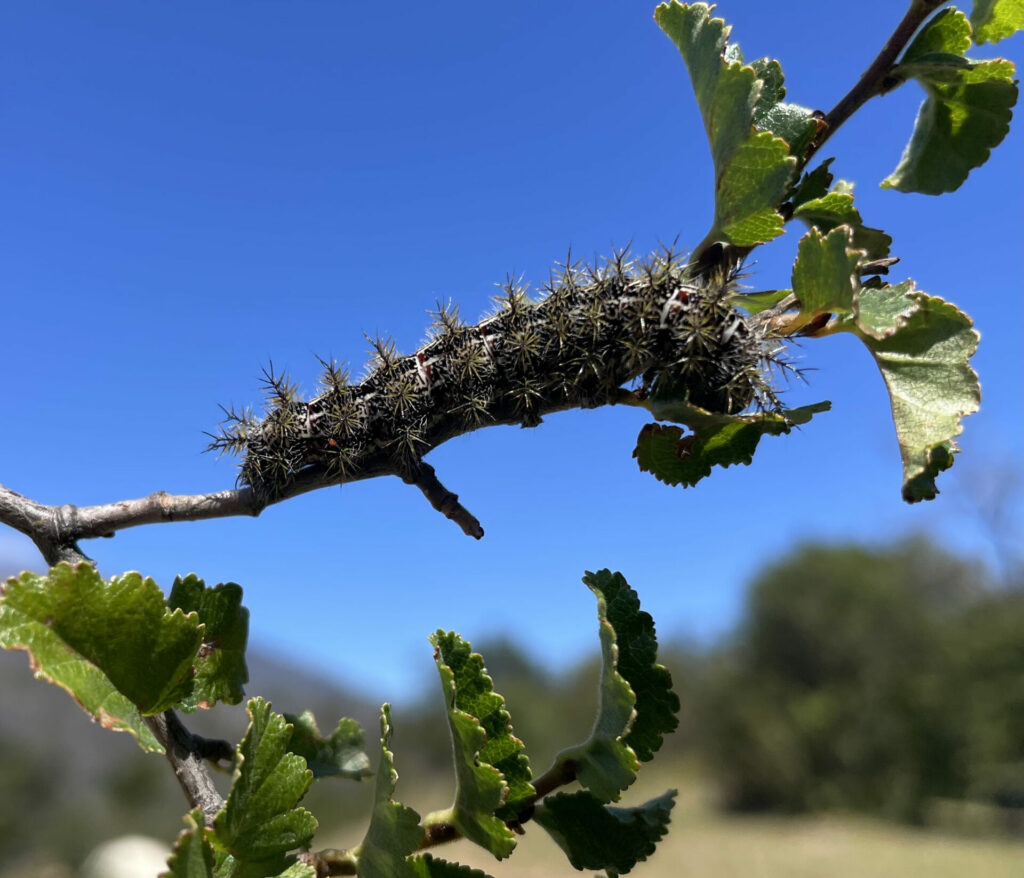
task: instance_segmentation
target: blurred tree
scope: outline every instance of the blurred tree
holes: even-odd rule
[[[1021,790],[1008,779],[1020,776],[1021,681],[1024,676],[1024,630],[1020,625],[1020,593],[988,590],[984,570],[944,553],[926,540],[916,538],[889,549],[807,546],[764,571],[750,590],[746,617],[733,642],[712,658],[704,685],[701,710],[705,744],[728,808],[799,810],[822,808],[857,808],[912,822],[921,821],[932,798],[976,796],[1010,805]]]

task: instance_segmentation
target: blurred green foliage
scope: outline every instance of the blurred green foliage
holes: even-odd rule
[[[800,811],[829,808],[862,810],[909,822],[923,822],[933,802],[952,798],[1020,808],[1024,803],[1024,594],[1019,588],[987,588],[983,570],[945,553],[919,538],[888,548],[806,546],[763,572],[751,586],[744,620],[735,637],[710,657],[698,689],[697,745],[706,753],[728,809]]]
[[[920,539],[885,547],[806,545],[766,568],[751,585],[742,619],[732,635],[708,651],[670,643],[660,652],[681,698],[680,729],[666,739],[665,752],[704,766],[728,810],[858,810],[913,823],[940,820],[967,829],[993,828],[992,814],[1009,826],[1024,824],[1024,593],[1022,583],[993,585],[982,565],[965,562]],[[21,654],[8,654],[0,666],[0,689],[17,711],[0,712],[0,875],[21,875],[16,863],[41,863],[40,856],[73,864],[106,836],[132,831],[171,840],[186,806],[163,759],[140,753],[128,739],[93,726],[64,694],[31,679]],[[481,642],[480,651],[537,773],[544,772],[560,749],[586,737],[593,719],[599,674],[597,659],[557,676],[515,642]],[[451,795],[451,745],[442,702],[434,693],[420,704],[397,704],[395,742],[404,788],[424,811],[436,807]],[[264,657],[250,656],[258,691],[272,692],[283,710],[314,708],[320,716],[356,715],[368,729],[375,706],[291,667],[277,669]],[[305,802],[328,827],[363,818],[373,783],[317,783]],[[237,708],[220,707],[190,719],[202,733],[237,740],[245,726]],[[53,820],[63,828],[54,838]]]

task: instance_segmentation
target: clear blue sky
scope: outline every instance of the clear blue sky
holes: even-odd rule
[[[201,453],[225,403],[255,403],[259,370],[270,360],[311,389],[319,355],[341,357],[360,371],[367,358],[363,332],[391,333],[406,352],[422,340],[435,299],[453,299],[467,318],[482,314],[507,271],[540,282],[568,249],[587,259],[630,241],[640,254],[667,240],[695,246],[710,224],[712,183],[707,148],[682,60],[652,19],[652,1],[391,4],[326,2],[5,3],[0,13],[0,254],[5,372],[0,482],[41,502],[93,504],[166,491],[205,492],[233,484],[234,462]],[[1019,495],[1022,408],[1021,127],[1018,117],[1006,142],[958,193],[936,199],[881,191],[876,185],[898,162],[922,94],[913,84],[869,106],[828,144],[839,176],[855,181],[864,219],[892,233],[903,276],[967,309],[981,330],[982,412],[967,421],[960,459],[936,503],[907,507],[900,501],[900,462],[883,385],[869,357],[851,338],[808,343],[796,353],[812,384],[786,395],[792,405],[829,398],[835,408],[792,436],[765,440],[752,466],[721,471],[694,490],[670,489],[638,471],[630,455],[643,414],[619,409],[551,416],[538,430],[497,427],[452,441],[429,456],[440,477],[482,521],[488,535],[476,543],[429,507],[418,491],[389,478],[318,492],[249,518],[140,528],[83,545],[107,575],[137,568],[167,587],[177,572],[242,583],[252,615],[253,643],[294,656],[381,699],[406,699],[434,672],[426,635],[440,625],[477,642],[505,631],[531,647],[538,660],[564,665],[597,648],[592,595],[578,581],[584,570],[610,567],[625,572],[665,635],[715,636],[736,620],[746,582],[761,564],[807,538],[886,540],[922,530],[960,551],[987,551],[970,510],[973,482],[954,473],[995,471]],[[718,6],[748,58],[769,54],[783,62],[791,100],[827,111],[854,82],[898,20],[904,4],[722,1]],[[759,288],[787,287],[797,228],[759,253],[750,283]],[[6,531],[0,552],[12,565],[37,565],[30,543]],[[1020,37],[996,48],[1020,65]]]

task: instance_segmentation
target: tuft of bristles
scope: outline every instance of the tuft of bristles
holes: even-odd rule
[[[391,339],[372,339],[373,357],[368,376],[355,385],[340,364],[324,360],[319,396],[303,401],[292,383],[271,368],[264,371],[265,415],[230,410],[210,448],[244,454],[239,482],[252,487],[260,504],[277,499],[300,471],[315,465],[341,480],[358,472],[367,461],[385,457],[396,474],[414,472],[423,455],[444,439],[492,423],[520,422],[524,427],[537,426],[545,413],[572,407],[595,407],[613,401],[623,385],[637,380],[639,393],[679,398],[713,412],[735,414],[753,405],[779,407],[765,375],[765,363],[778,357],[762,326],[729,306],[736,276],[690,280],[685,261],[668,249],[647,260],[635,263],[622,251],[598,266],[568,262],[557,269],[535,302],[526,286],[510,278],[503,286],[495,312],[473,326],[460,321],[457,308],[438,306],[429,340],[412,355],[400,355]]]

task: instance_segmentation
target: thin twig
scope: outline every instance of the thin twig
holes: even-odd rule
[[[205,759],[230,759],[234,751],[227,742],[206,739],[192,733],[183,725],[172,709],[163,713],[145,718],[145,722],[165,749],[166,758],[171,765],[191,808],[200,808],[204,814],[206,825],[212,825],[214,816],[224,807],[224,800],[214,786],[206,765]]]
[[[915,0],[875,59],[854,86],[825,117],[822,127],[805,157],[805,162],[868,100],[883,93],[896,84],[887,81],[897,59],[921,25],[945,0]]]
[[[479,540],[484,536],[484,531],[478,520],[458,502],[458,495],[446,488],[437,478],[434,468],[428,464],[420,462],[414,471],[404,476],[403,480],[418,487],[435,509],[460,526],[464,533]]]

